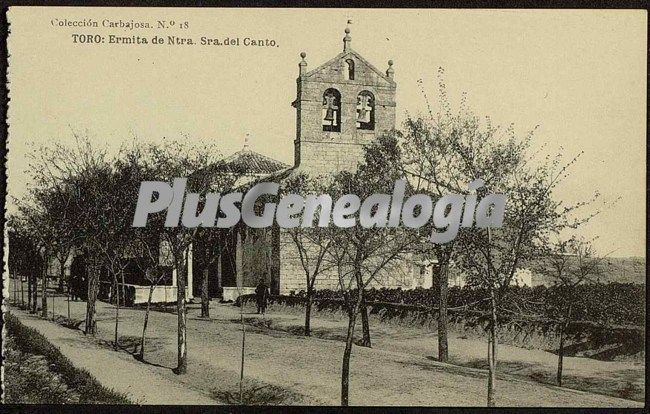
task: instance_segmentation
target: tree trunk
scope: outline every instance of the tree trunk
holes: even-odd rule
[[[310,324],[311,316],[311,312],[313,301],[313,292],[312,288],[308,284],[307,293],[307,298],[305,309],[305,315],[304,336],[311,336],[311,328]]]
[[[562,382],[563,360],[564,352],[565,332],[570,322],[572,308],[572,304],[570,302],[567,314],[565,320],[561,325],[559,342],[558,357],[557,382],[558,386],[562,387]]]
[[[70,280],[69,278],[66,282],[67,294],[67,316],[68,322],[71,322],[70,307],[70,299],[71,293],[70,284]]]
[[[94,335],[96,332],[96,323],[95,318],[96,306],[96,301],[98,293],[99,283],[99,267],[95,264],[91,264],[88,268],[88,278],[87,295],[88,293],[85,325],[85,334],[90,334]]]
[[[496,302],[494,289],[491,285],[490,290],[490,295],[491,313],[488,346],[488,362],[489,366],[488,387],[487,403],[488,407],[495,407],[495,398],[497,359],[497,325]]]
[[[246,334],[245,325],[243,317],[243,301],[240,306],[240,319],[242,331],[242,339],[241,354],[240,377],[239,385],[240,397],[239,401],[240,405],[243,405],[243,381],[244,377],[245,357],[245,344]]]
[[[448,314],[447,310],[448,306],[448,260],[441,264],[438,280],[439,300],[438,327],[438,360],[441,362],[448,362]]]
[[[122,305],[125,306],[126,300],[126,288],[125,286],[123,273],[122,272],[121,281],[121,291]]]
[[[371,343],[369,325],[369,320],[368,311],[363,291],[359,292],[362,296],[360,312],[361,312],[362,325],[363,337],[361,342],[361,346],[366,347],[371,347]]]
[[[564,343],[564,336],[565,324],[563,323],[560,330],[559,346],[558,353],[558,357],[557,378],[557,382],[558,386],[562,387],[562,375],[563,365]]]
[[[30,310],[31,310],[31,303],[32,299],[31,286],[32,285],[31,280],[31,274],[28,274],[27,277],[27,309]]]
[[[349,385],[350,363],[351,353],[353,344],[355,323],[356,323],[357,309],[353,309],[352,311],[348,311],[349,320],[346,339],[346,344],[343,357],[342,367],[341,390],[341,406],[349,406]]]
[[[209,311],[209,268],[206,262],[206,266],[203,272],[203,276],[201,290],[201,317],[210,318]]]
[[[178,325],[178,338],[177,342],[178,346],[177,354],[178,364],[175,372],[178,374],[185,374],[187,370],[186,328],[185,290],[187,269],[185,265],[184,252],[178,252],[175,257],[175,264],[177,272],[177,303]]]
[[[360,308],[362,324],[362,330],[363,336],[359,346],[367,347],[371,347],[368,312],[364,293],[362,275],[361,277],[360,263],[355,263],[355,276],[357,283],[358,294],[360,295]]]
[[[120,299],[120,292],[121,288],[118,280],[116,275],[114,275],[116,297],[115,295],[116,302],[115,313],[115,324],[114,339],[114,343],[113,347],[117,352],[119,345],[119,335],[118,331],[119,327],[119,321]]]
[[[64,283],[63,283],[65,276],[65,261],[60,261],[60,266],[59,285],[59,292],[64,292]]]
[[[143,328],[140,344],[140,348],[139,359],[144,360],[144,355],[145,343],[146,333],[148,322],[149,315],[152,301],[153,293],[156,286],[154,283],[150,287],[149,292],[146,310],[144,319]]]
[[[46,263],[43,268],[42,273],[42,291],[41,304],[42,307],[41,312],[41,316],[45,318],[47,318],[47,283],[48,285],[47,278],[47,260],[46,258],[45,263]]]
[[[342,368],[341,389],[341,406],[349,406],[349,384],[350,360],[354,336],[354,330],[356,322],[356,318],[360,308],[364,306],[363,289],[363,282],[361,270],[361,251],[357,249],[354,262],[354,274],[357,284],[357,297],[355,303],[351,304],[346,293],[346,301],[349,321],[346,339],[346,346],[344,352]]]

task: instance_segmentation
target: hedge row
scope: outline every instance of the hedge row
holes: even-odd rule
[[[25,353],[44,356],[50,364],[50,369],[61,375],[68,387],[73,388],[81,397],[79,403],[124,404],[133,403],[124,395],[105,388],[93,377],[86,371],[75,368],[69,360],[39,332],[20,323],[17,318],[9,313],[5,313],[4,318],[8,333],[13,339],[20,350]]]
[[[505,319],[539,320],[557,321],[563,319],[570,304],[572,320],[599,326],[612,326],[631,325],[640,327],[645,325],[645,285],[612,282],[607,284],[586,284],[571,288],[552,286],[523,287],[515,286],[507,288],[501,299],[502,309],[500,313]],[[366,302],[373,307],[373,312],[383,311],[398,315],[402,312],[416,312],[434,315],[439,305],[438,291],[434,288],[427,289],[419,288],[409,290],[381,288],[365,290]],[[480,315],[488,311],[487,292],[482,289],[467,287],[450,287],[448,298],[448,305],[452,313],[468,315],[472,314]],[[317,290],[314,294],[317,308],[340,308],[343,303],[342,292],[333,290]],[[297,295],[272,297],[270,301],[290,305],[303,305],[306,295],[302,290]],[[247,295],[246,300],[254,298]]]
[[[505,312],[510,311],[524,315],[535,315],[540,318],[555,319],[562,319],[570,303],[572,320],[587,321],[603,325],[636,325],[641,326],[645,324],[645,285],[612,282],[607,284],[586,284],[571,288],[556,286],[519,287],[513,286],[508,288],[500,301]],[[439,308],[439,295],[436,288],[427,289],[419,288],[407,290],[382,288],[380,289],[368,289],[365,293],[366,301],[373,302],[413,305],[429,308]],[[448,304],[449,308],[461,308],[465,310],[488,311],[487,293],[484,289],[466,287],[449,287]],[[315,293],[315,299],[342,299],[341,291],[320,290]],[[298,297],[304,297],[306,293],[300,292]]]

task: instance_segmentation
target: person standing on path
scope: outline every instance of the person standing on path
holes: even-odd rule
[[[269,295],[270,295],[269,288],[266,284],[264,278],[260,278],[259,282],[255,290],[257,306],[257,314],[265,314],[265,312]]]

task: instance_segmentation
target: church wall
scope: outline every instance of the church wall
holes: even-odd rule
[[[296,246],[287,231],[280,231],[280,265],[279,269],[280,283],[279,293],[286,295],[306,290],[306,276]],[[369,286],[369,288],[395,288],[400,287],[406,289],[415,287],[414,280],[419,274],[419,266],[406,259],[394,263],[393,265],[384,269]],[[317,290],[324,289],[339,290],[339,282],[337,268],[326,268],[323,272],[317,276],[314,288]],[[315,257],[314,252],[317,252],[317,246],[307,247],[312,252],[310,257]]]

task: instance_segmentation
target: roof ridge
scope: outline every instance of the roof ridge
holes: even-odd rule
[[[379,76],[390,84],[395,84],[395,81],[382,72],[365,58],[358,52],[353,49],[349,49],[348,51],[344,51],[338,54],[329,60],[323,63],[300,77],[308,77],[316,73],[318,70],[331,64],[335,61],[345,56],[345,55],[352,54],[360,60]]]

